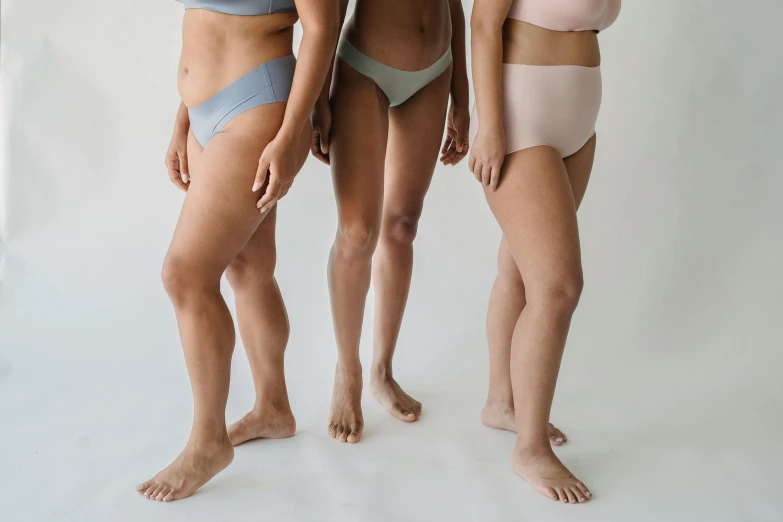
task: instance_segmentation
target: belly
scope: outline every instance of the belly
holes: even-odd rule
[[[181,98],[187,107],[192,107],[206,100],[231,83],[262,63],[292,53],[293,26],[297,19],[296,13],[281,13],[259,16],[236,16],[199,9],[190,9],[185,12],[183,23],[183,43],[178,73],[178,87]]]
[[[449,4],[447,0],[357,0],[356,8],[343,33],[360,51],[374,59],[395,68],[410,71],[421,70],[431,65],[450,48],[452,30]]]
[[[600,65],[600,53],[597,36],[594,31],[563,32],[546,29],[514,19],[507,19],[503,28],[503,62],[514,64],[543,65],[578,65],[588,67],[595,67]]]

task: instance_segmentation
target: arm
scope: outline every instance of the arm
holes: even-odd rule
[[[259,166],[253,188],[254,192],[261,188],[269,172],[269,184],[264,194],[259,201],[258,206],[263,213],[286,194],[291,185],[296,174],[296,146],[319,94],[330,63],[330,58],[333,53],[338,32],[337,17],[338,19],[337,0],[296,0],[296,6],[303,28],[303,36],[291,90],[282,124],[274,140],[267,145],[259,161]]]
[[[502,28],[513,0],[476,0],[471,19],[472,67],[477,110],[479,120],[478,131],[470,154],[469,167],[479,181],[488,186],[491,190],[495,190],[499,181],[500,171],[505,158],[506,144],[503,116],[502,59],[503,53]]]
[[[468,152],[468,136],[470,121],[469,98],[469,90],[467,74],[466,57],[465,19],[461,0],[448,0],[451,13],[452,37],[451,46],[453,59],[452,63],[451,102],[448,116],[447,129],[447,135],[442,150],[441,161],[446,165],[456,165]]]
[[[187,107],[181,102],[176,116],[173,134],[166,154],[165,161],[169,176],[172,182],[183,191],[187,191],[189,183],[189,179],[187,157],[187,139],[190,125],[188,111]]]
[[[329,70],[327,74],[317,102],[316,103],[312,115],[313,132],[312,136],[311,151],[314,157],[315,157],[329,166],[329,147],[331,124],[332,121],[330,104],[329,100],[335,60],[336,60],[336,42],[331,59],[329,62]],[[338,34],[342,27],[346,15],[348,4],[348,0],[339,0],[339,15]]]

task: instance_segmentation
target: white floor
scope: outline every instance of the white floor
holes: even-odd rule
[[[480,329],[460,341],[448,333],[441,342],[425,328],[439,322],[427,318],[425,303],[413,304],[400,345],[398,376],[407,389],[426,405],[421,422],[409,426],[389,417],[371,399],[365,400],[366,434],[361,444],[350,446],[333,442],[324,431],[334,354],[329,332],[310,332],[298,327],[307,315],[291,313],[295,330],[289,351],[288,380],[300,430],[292,439],[251,443],[240,447],[231,466],[189,500],[167,504],[149,502],[135,494],[134,485],[174,458],[186,437],[190,415],[189,389],[170,312],[162,291],[148,306],[132,298],[122,305],[97,292],[91,295],[70,291],[68,282],[48,286],[28,280],[11,258],[6,276],[20,276],[5,291],[0,322],[0,450],[2,519],[14,522],[180,520],[388,521],[411,520],[496,521],[516,520],[783,521],[781,384],[778,374],[782,357],[775,346],[753,361],[733,342],[711,351],[685,343],[659,346],[657,350],[637,349],[609,334],[586,337],[588,311],[577,318],[556,399],[554,418],[571,439],[558,453],[595,494],[595,500],[582,506],[561,505],[539,496],[509,470],[508,459],[514,435],[483,428],[478,419],[485,391],[486,364]],[[250,378],[241,348],[237,352],[228,418],[236,419],[252,402]],[[107,306],[123,312],[106,315]]]

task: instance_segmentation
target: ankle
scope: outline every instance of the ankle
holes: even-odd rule
[[[337,365],[337,370],[341,372],[350,373],[357,373],[361,374],[362,370],[361,360],[358,357],[352,358],[338,358]]]
[[[373,362],[370,372],[371,379],[377,381],[384,381],[392,379],[392,366],[391,361],[379,363]]]
[[[548,436],[544,437],[543,439],[539,436],[528,436],[518,435],[513,451],[513,454],[518,456],[531,458],[554,453],[553,452]]]
[[[259,394],[256,398],[253,408],[251,411],[252,414],[260,415],[279,414],[287,414],[291,413],[291,409],[290,404],[286,395],[281,396],[277,395],[270,396],[270,394]]]

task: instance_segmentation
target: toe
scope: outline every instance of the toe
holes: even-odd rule
[[[336,429],[337,429],[334,423],[330,423],[328,428],[328,432],[331,438],[336,438]]]
[[[165,496],[169,493],[170,489],[168,486],[164,485],[157,493],[155,497],[156,501],[162,501]]]
[[[356,443],[360,441],[361,439],[361,432],[357,430],[351,430],[350,434],[347,437],[347,442],[352,443]]]
[[[569,501],[568,500],[567,496],[562,488],[558,487],[555,488],[555,489],[558,495],[558,499],[562,502],[566,503]]]
[[[162,498],[163,502],[168,502],[174,500],[175,500],[175,494],[176,492],[172,489],[167,492],[167,494]]]
[[[580,482],[577,482],[576,487],[578,491],[580,491],[583,496],[587,499],[589,499],[592,495],[584,484]]]
[[[345,428],[341,427],[338,431],[339,439],[342,442],[347,442],[348,436],[350,432],[349,428]]]
[[[138,493],[143,495],[146,490],[149,486],[149,482],[144,482],[142,483],[141,483],[136,486],[136,490]]]
[[[572,487],[571,490],[574,496],[577,500],[577,502],[582,503],[586,501],[586,498],[582,492],[576,487]]]
[[[157,488],[157,484],[153,482],[149,482],[148,484],[147,482],[147,486],[143,494],[146,497],[150,497],[151,493]]]
[[[152,500],[155,500],[157,493],[162,489],[162,485],[156,485],[155,487],[150,489],[149,491],[148,498]]]
[[[557,501],[560,499],[559,498],[556,492],[553,488],[544,486],[543,486],[536,488],[539,492],[553,500]]]
[[[569,502],[573,504],[577,503],[577,498],[573,493],[571,489],[572,488],[565,488],[564,490],[568,499]]]

